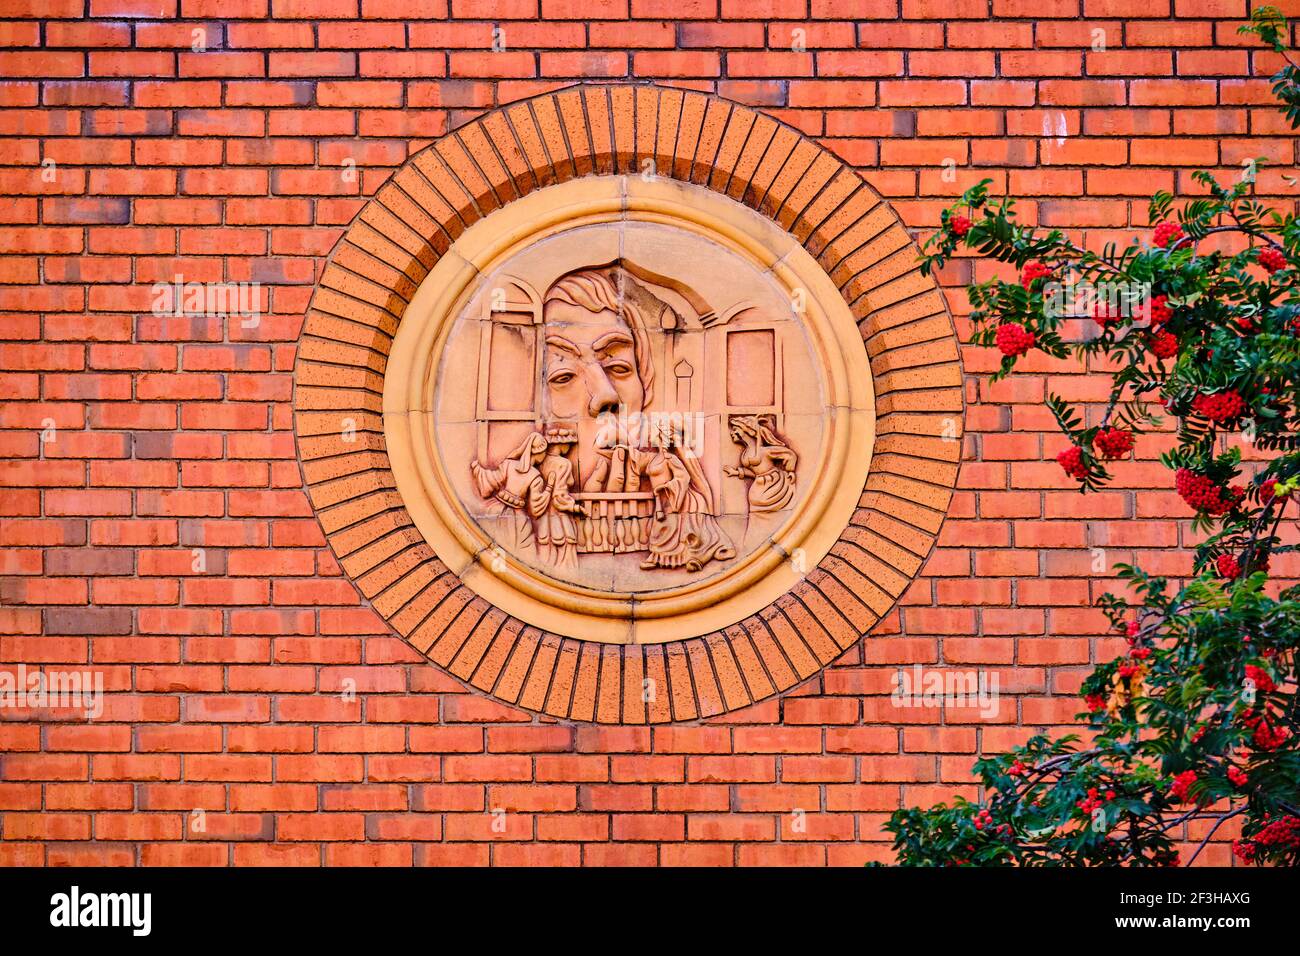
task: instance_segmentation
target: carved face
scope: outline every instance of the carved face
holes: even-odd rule
[[[645,389],[639,373],[633,334],[627,323],[614,311],[591,312],[580,306],[552,300],[544,308],[545,358],[542,372],[550,415],[564,421],[595,420],[606,414],[640,414],[645,402]]]

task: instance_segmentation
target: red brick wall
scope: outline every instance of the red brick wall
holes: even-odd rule
[[[1245,0],[539,0],[412,0],[5,0],[0,15],[0,395],[0,514],[0,663],[101,670],[109,692],[105,714],[90,724],[63,713],[0,712],[0,864],[450,863],[851,864],[889,857],[879,826],[890,809],[967,791],[972,759],[1069,721],[1080,677],[1115,650],[1090,602],[1111,584],[1093,562],[1139,561],[1155,571],[1185,572],[1190,531],[1149,440],[1106,493],[1079,498],[1049,460],[1062,445],[1041,402],[1048,387],[1076,401],[1101,398],[1105,382],[1066,363],[1031,362],[1030,372],[990,388],[991,356],[969,348],[967,461],[941,544],[901,606],[863,645],[791,694],[722,720],[652,729],[573,726],[538,720],[465,691],[392,636],[340,572],[309,509],[295,455],[289,407],[295,344],[316,272],[353,214],[411,152],[485,109],[586,78],[648,80],[706,90],[770,111],[853,162],[916,231],[932,228],[948,198],[984,176],[1019,197],[1027,219],[1080,231],[1093,244],[1143,228],[1146,198],[1156,188],[1191,194],[1190,171],[1265,155],[1285,169],[1260,173],[1260,193],[1283,197],[1296,146],[1267,93],[1275,58],[1237,35]],[[1005,698],[995,721],[967,711],[896,710],[886,696],[897,665],[916,662],[997,672]],[[270,309],[256,329],[151,315],[152,284],[180,274],[190,281],[260,281]],[[964,261],[943,276],[953,289],[989,268]],[[491,51],[495,22],[507,49]],[[1222,844],[1204,859],[1227,863]],[[808,52],[790,50],[796,28]]]

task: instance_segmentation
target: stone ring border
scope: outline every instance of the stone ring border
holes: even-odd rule
[[[649,85],[583,85],[513,103],[471,121],[412,156],[360,211],[330,255],[309,305],[296,359],[294,400],[297,447],[308,497],[341,568],[366,600],[406,642],[456,679],[504,703],[560,720],[634,725],[703,719],[746,707],[802,683],[853,646],[900,599],[934,546],[957,480],[964,414],[961,363],[952,320],[936,281],[920,274],[915,245],[891,209],[859,175],[826,149],[767,115],[707,94]],[[870,472],[851,520],[823,560],[773,603],[731,626],[698,637],[656,644],[610,644],[572,638],[530,626],[479,597],[440,561],[417,528],[398,493],[383,435],[384,377],[396,330],[419,285],[467,228],[494,210],[543,187],[590,175],[641,174],[649,161],[654,174],[703,186],[748,206],[786,230],[817,261],[844,298],[865,343],[875,395],[876,431]]]

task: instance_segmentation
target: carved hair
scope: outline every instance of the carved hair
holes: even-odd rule
[[[680,319],[670,305],[657,297],[636,279],[629,270],[619,264],[606,267],[580,270],[566,274],[552,284],[545,295],[543,305],[552,301],[559,301],[596,313],[610,311],[621,316],[631,331],[638,375],[645,395],[645,405],[652,401],[655,372],[649,342],[648,329],[662,324],[665,313],[671,314],[673,321],[670,326],[680,325]]]

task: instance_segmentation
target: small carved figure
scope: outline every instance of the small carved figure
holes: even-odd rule
[[[748,495],[750,513],[762,513],[782,510],[792,502],[795,492],[798,457],[776,430],[775,419],[773,415],[747,415],[733,417],[730,422],[730,431],[733,441],[742,447],[738,466],[725,467],[724,474],[749,481]]]
[[[542,559],[557,567],[571,568],[577,565],[577,525],[573,515],[586,515],[585,507],[575,500],[571,493],[576,483],[575,468],[567,456],[577,440],[577,434],[568,428],[554,427],[547,429],[545,436],[548,450],[538,469],[549,493],[549,506],[536,521],[537,538]]]
[[[533,519],[543,513],[549,503],[550,492],[538,468],[546,456],[547,445],[544,435],[534,431],[527,439],[496,466],[489,468],[476,461],[471,462],[470,469],[476,489],[481,497],[492,500],[514,516],[514,546],[531,552],[535,547]]]
[[[534,432],[496,467],[487,467],[475,460],[470,466],[472,478],[481,497],[492,500],[514,516],[513,528],[516,548],[536,553],[541,561],[555,566],[572,567],[577,558],[577,531],[573,515],[586,514],[583,506],[573,498],[571,493],[575,480],[573,466],[566,456],[576,438],[570,430],[554,428],[544,433]]]
[[[735,549],[717,523],[711,490],[697,458],[688,450],[682,448],[675,428],[665,420],[655,431],[653,438],[654,447],[648,451],[636,450],[632,452],[637,472],[645,477],[654,493],[654,512],[648,538],[649,555],[641,564],[642,569],[661,567],[684,567],[689,571],[698,571],[711,560],[725,560],[735,557]]]

